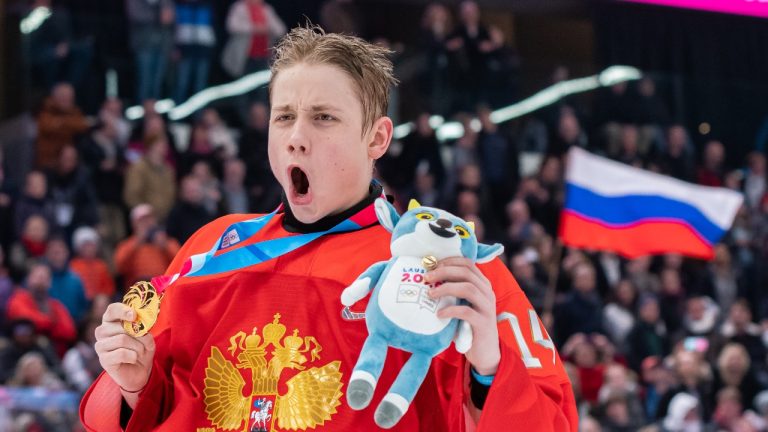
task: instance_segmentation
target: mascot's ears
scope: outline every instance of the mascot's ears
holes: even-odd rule
[[[482,264],[487,263],[491,261],[495,258],[503,253],[504,248],[501,244],[497,243],[489,245],[478,243],[478,249],[476,261],[478,264]]]
[[[377,198],[374,205],[376,215],[380,223],[387,231],[392,232],[400,217],[394,207],[385,199],[381,198]]]

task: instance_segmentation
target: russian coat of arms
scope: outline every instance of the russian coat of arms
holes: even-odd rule
[[[292,335],[285,336],[286,328],[280,321],[280,313],[274,315],[273,322],[264,326],[260,335],[255,327],[250,335],[241,331],[230,338],[230,345],[227,350],[236,362],[228,360],[217,346],[212,346],[205,374],[204,402],[206,414],[214,427],[225,430],[237,430],[245,432],[270,432],[274,430],[302,430],[322,425],[332,417],[340,403],[342,382],[341,383],[340,361],[334,361],[318,367],[307,368],[307,364],[319,360],[322,347],[313,336],[299,337],[299,329],[294,329]],[[288,390],[279,395],[280,379],[282,374],[287,368],[300,371],[284,383]],[[250,377],[250,385],[245,381]]]

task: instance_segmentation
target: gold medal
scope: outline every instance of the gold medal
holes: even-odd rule
[[[430,271],[434,270],[437,266],[438,262],[436,257],[432,256],[426,256],[422,258],[422,264],[425,269],[429,271]]]
[[[140,281],[132,286],[123,298],[122,303],[132,308],[135,312],[136,316],[134,321],[123,321],[123,326],[127,333],[132,336],[137,338],[143,336],[150,330],[157,320],[160,306],[160,296],[152,285],[148,282],[144,281]]]

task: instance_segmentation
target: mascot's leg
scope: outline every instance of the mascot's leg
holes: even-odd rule
[[[389,391],[378,406],[374,416],[376,424],[383,428],[391,428],[400,420],[407,410],[420,386],[425,378],[431,364],[432,356],[421,352],[414,352],[401,370]]]
[[[376,333],[370,333],[364,344],[359,358],[351,376],[347,391],[347,400],[350,407],[355,410],[361,410],[368,406],[373,396],[374,390],[383,368],[388,346],[386,342],[381,336]]]

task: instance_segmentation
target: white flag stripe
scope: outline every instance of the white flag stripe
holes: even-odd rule
[[[573,147],[568,154],[568,166],[566,172],[566,181],[604,196],[613,197],[632,195],[655,195],[686,203],[697,208],[712,222],[725,230],[729,229],[744,198],[741,193],[728,189],[703,186],[689,183],[670,177],[640,169],[592,154],[582,149]]]

